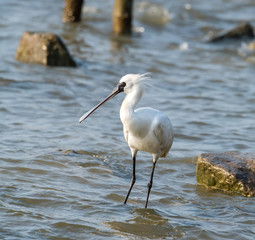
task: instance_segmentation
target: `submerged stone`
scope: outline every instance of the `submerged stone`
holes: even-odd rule
[[[77,152],[76,151],[72,149],[67,149],[69,150],[58,150],[63,154],[77,154]]]
[[[244,23],[246,24],[242,24],[230,30],[219,34],[211,38],[208,42],[218,42],[226,40],[245,39],[249,39],[254,38],[254,34],[253,27],[248,23]]]
[[[22,36],[15,56],[16,60],[23,62],[41,64],[51,66],[73,66],[71,67],[77,66],[75,62],[72,58],[68,50],[63,42],[60,37],[55,34],[49,33],[24,32]]]
[[[224,153],[209,153],[201,154],[198,158],[196,173],[197,180],[198,184],[223,190],[225,191],[238,193],[244,196],[251,197],[255,197],[255,154],[235,152],[226,152]]]

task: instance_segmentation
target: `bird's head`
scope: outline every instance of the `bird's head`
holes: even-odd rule
[[[144,73],[146,74],[128,74],[122,77],[119,82],[118,86],[120,87],[121,91],[127,94],[134,91],[139,89],[142,91],[143,91],[144,85],[144,80],[145,80],[149,79],[148,74],[149,73]]]
[[[148,74],[149,73],[144,73],[146,74],[128,74],[122,77],[119,82],[115,89],[112,92],[112,93],[97,105],[89,111],[82,116],[79,120],[79,124],[80,123],[93,113],[94,111],[106,102],[120,93],[123,92],[127,94],[136,90],[140,90],[142,94],[144,84],[142,84],[143,81],[147,79],[149,79]]]

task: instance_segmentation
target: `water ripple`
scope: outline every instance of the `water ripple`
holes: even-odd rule
[[[255,22],[253,0],[229,1],[217,0],[213,4],[205,1],[158,1],[154,3],[143,1],[135,4],[134,28],[139,30],[131,37],[118,38],[112,35],[111,11],[112,3],[101,0],[95,1],[86,1],[83,11],[85,15],[80,24],[64,25],[61,21],[63,6],[61,1],[13,1],[4,1],[0,9],[1,29],[0,33],[2,61],[0,68],[0,209],[1,215],[0,236],[5,239],[186,239],[245,239],[250,240],[254,238],[254,208],[253,199],[197,186],[195,173],[198,153],[206,152],[243,151],[254,152],[254,82],[254,64],[240,53],[241,42],[217,44],[208,44],[203,40],[213,32],[230,29],[237,24],[237,20]],[[143,209],[153,160],[150,154],[139,152],[137,158],[137,179],[127,204],[123,204],[132,176],[132,161],[130,151],[124,139],[119,114],[119,110],[123,95],[118,96],[99,110],[83,124],[78,124],[79,117],[111,92],[121,76],[131,72],[136,73],[151,72],[152,79],[139,105],[152,107],[163,111],[170,117],[175,129],[175,141],[168,157],[158,160],[148,210]],[[17,62],[14,57],[20,36],[26,30],[54,32],[60,35],[79,64],[78,68],[56,68]]]

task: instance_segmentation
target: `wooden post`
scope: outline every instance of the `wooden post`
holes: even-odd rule
[[[64,23],[69,22],[79,22],[81,19],[81,13],[83,4],[83,0],[65,0],[65,6],[63,15],[62,20]]]
[[[132,10],[133,0],[115,0],[115,2],[113,12],[113,17],[112,15],[113,21],[113,32],[117,35],[129,35],[131,34],[132,26]]]

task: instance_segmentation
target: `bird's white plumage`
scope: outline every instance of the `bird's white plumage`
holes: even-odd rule
[[[166,115],[159,111],[151,108],[143,108],[135,109],[135,107],[143,95],[145,84],[144,80],[148,79],[147,75],[133,74],[128,74],[120,79],[120,83],[125,82],[126,84],[123,92],[127,94],[122,104],[120,111],[120,117],[123,124],[123,129],[125,138],[131,150],[149,152],[149,153],[157,155],[155,161],[157,161],[158,157],[165,157],[169,151],[172,145],[173,139],[173,130],[172,125],[170,121]]]
[[[148,74],[127,74],[121,78],[119,83],[110,95],[89,111],[80,118],[79,123],[80,123],[92,114],[97,109],[106,102],[114,97],[119,93],[124,92],[126,96],[120,108],[120,117],[123,124],[123,130],[125,138],[131,150],[133,162],[133,175],[131,181],[130,187],[124,202],[125,203],[127,202],[129,195],[136,180],[136,156],[138,151],[143,151],[151,153],[153,157],[153,163],[150,181],[148,184],[148,190],[145,208],[147,207],[150,192],[152,185],[154,172],[156,163],[159,157],[166,157],[172,145],[174,136],[172,124],[167,116],[160,111],[147,107],[135,109],[136,105],[140,100],[144,92],[145,85],[148,78]]]

